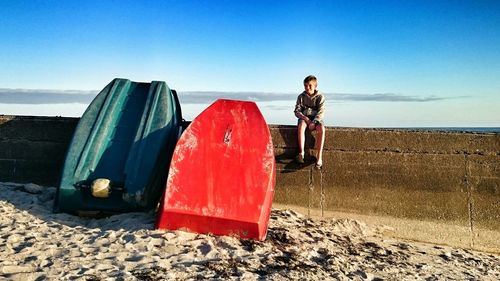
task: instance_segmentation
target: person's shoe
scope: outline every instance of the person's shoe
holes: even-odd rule
[[[316,162],[315,167],[315,168],[319,170],[322,169],[322,162]]]
[[[304,162],[304,156],[300,154],[299,154],[295,157],[295,161],[298,163],[303,164]]]

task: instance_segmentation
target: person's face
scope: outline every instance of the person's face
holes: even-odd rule
[[[307,94],[311,95],[314,94],[315,91],[317,86],[317,82],[313,81],[309,81],[309,82],[304,83],[304,88]]]

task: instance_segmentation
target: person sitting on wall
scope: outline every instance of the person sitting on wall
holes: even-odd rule
[[[298,163],[304,163],[305,132],[307,128],[311,131],[317,130],[316,149],[316,162],[315,167],[320,170],[323,164],[322,159],[322,154],[325,138],[325,128],[323,122],[325,107],[325,98],[317,89],[317,78],[311,74],[305,78],[303,82],[305,90],[297,98],[294,112],[298,120],[298,137],[299,153],[295,159]]]

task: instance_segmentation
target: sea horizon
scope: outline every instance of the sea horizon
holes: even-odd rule
[[[426,131],[435,131],[456,132],[479,133],[491,133],[500,134],[500,127],[376,127],[379,129],[396,129]]]

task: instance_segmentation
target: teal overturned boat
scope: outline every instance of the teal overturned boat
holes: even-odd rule
[[[182,118],[179,101],[176,92],[170,89],[165,82],[138,83],[125,79],[113,79],[96,97],[89,106],[78,123],[67,153],[60,182],[54,203],[54,211],[78,214],[112,213],[147,210],[156,207],[163,191],[172,154],[181,132]]]

